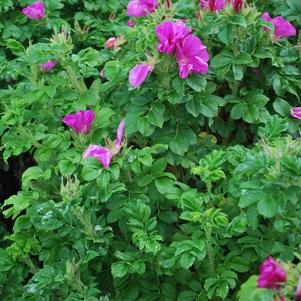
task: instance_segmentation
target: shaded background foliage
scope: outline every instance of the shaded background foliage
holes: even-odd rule
[[[125,7],[128,1],[45,1],[47,17],[40,21],[26,19],[19,11],[32,1],[6,1],[0,3],[0,96],[1,172],[9,171],[20,186],[2,205],[3,220],[0,230],[0,289],[2,300],[180,300],[236,300],[240,285],[252,274],[257,272],[259,263],[269,255],[291,261],[300,244],[300,184],[301,178],[299,122],[289,116],[290,108],[300,103],[300,49],[298,36],[274,42],[262,29],[261,11],[269,11],[271,16],[282,15],[300,29],[300,1],[255,1],[240,14],[234,14],[230,7],[218,14],[208,14],[196,19],[197,2],[185,0],[174,3],[175,11],[169,11],[162,5],[152,16],[137,19],[133,28],[126,27]],[[187,24],[208,48],[210,59],[209,73],[205,75],[192,74],[186,80],[179,77],[175,57],[157,54],[154,26],[162,22],[162,16],[178,19],[188,18]],[[127,147],[115,158],[109,170],[104,170],[96,159],[82,159],[82,153],[89,143],[104,144],[106,138],[114,138],[115,129],[123,116],[126,122]],[[61,123],[66,114],[91,107],[96,114],[91,133],[85,137],[78,137]],[[129,70],[137,63],[147,61],[151,57],[158,61],[148,80],[136,91],[127,84]],[[126,42],[119,50],[104,49],[103,45],[108,38],[122,35]],[[42,73],[38,65],[50,59],[59,61],[59,65],[49,73]],[[259,300],[274,300],[264,290]]]

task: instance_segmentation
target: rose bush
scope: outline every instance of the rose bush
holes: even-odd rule
[[[298,0],[289,0],[279,6],[278,1],[188,1],[46,0],[33,7],[34,1],[24,0],[16,2],[7,0],[0,3],[0,98],[1,169],[7,170],[12,159],[20,157],[20,186],[17,193],[4,200],[1,209],[4,225],[12,219],[14,228],[2,227],[0,233],[0,294],[3,300],[68,300],[131,301],[160,300],[168,301],[247,300],[251,295],[254,300],[272,301],[276,298],[295,298],[292,294],[282,294],[282,283],[289,280],[274,259],[293,260],[300,246],[301,194],[300,92],[301,88],[300,7]],[[262,266],[259,288],[254,277],[240,288],[268,257],[268,262]],[[24,172],[22,158],[25,154],[32,159]]]

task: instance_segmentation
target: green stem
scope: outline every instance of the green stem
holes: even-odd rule
[[[33,274],[35,274],[39,271],[38,270],[32,261],[30,257],[26,257],[24,260],[24,262],[30,269]]]
[[[206,182],[206,187],[207,193],[211,194],[212,190],[212,185],[211,181],[207,181],[209,182]]]
[[[233,87],[232,92],[234,96],[237,96],[238,94],[239,83],[240,82],[236,81],[233,83]]]
[[[206,246],[207,250],[207,254],[209,261],[209,271],[211,275],[214,275],[215,269],[215,253],[214,249],[212,245],[212,228],[210,224],[208,223],[206,224],[205,233],[207,244]],[[212,193],[212,183],[211,181],[207,181],[206,184],[207,193],[210,195],[210,199],[212,199],[211,195]],[[210,204],[212,202],[208,203]],[[213,206],[212,205],[208,205],[211,206]]]
[[[82,80],[80,81],[78,80],[76,74],[70,65],[65,68],[69,75],[74,88],[75,88],[81,93],[85,92],[87,89],[83,81]]]
[[[212,276],[215,272],[215,254],[214,250],[212,246],[212,229],[210,226],[206,228],[205,232],[207,243],[207,253],[209,261],[209,270]]]

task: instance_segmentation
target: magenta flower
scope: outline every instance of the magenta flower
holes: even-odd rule
[[[106,169],[108,169],[111,161],[113,157],[113,154],[108,148],[97,145],[93,145],[93,144],[87,148],[83,154],[83,158],[92,157],[96,158],[104,167]]]
[[[200,6],[202,10],[210,10],[210,12],[214,12],[219,11],[223,9],[225,4],[224,5],[224,0],[200,0]]]
[[[276,290],[280,288],[286,281],[286,274],[284,270],[279,264],[274,261],[272,257],[270,257],[262,263],[260,267],[260,274],[257,280],[257,287],[260,288],[268,288]]]
[[[26,7],[22,9],[22,13],[26,15],[29,19],[40,19],[44,18],[45,14],[44,3],[41,1],[37,1],[39,2],[34,2],[33,4]]]
[[[113,48],[117,48],[118,46],[118,39],[114,37],[109,38],[105,43],[104,46],[106,48],[112,49]]]
[[[158,51],[162,53],[171,54],[176,48],[176,43],[188,35],[191,34],[192,30],[186,27],[184,22],[180,21],[178,21],[174,23],[170,21],[166,21],[156,26],[156,32],[159,42],[158,46],[157,47]]]
[[[128,5],[127,8],[127,16],[137,17],[146,16],[150,13],[154,11],[158,5],[157,0],[131,0]]]
[[[139,64],[132,68],[129,74],[129,81],[131,85],[135,88],[138,88],[146,79],[148,75],[152,70],[152,66],[151,66],[147,64]]]
[[[48,62],[40,65],[41,70],[45,72],[48,72],[54,68],[58,63],[59,62],[53,62],[55,61],[48,60]]]
[[[270,13],[267,12],[263,13],[261,19],[268,22],[272,23],[272,19],[269,14]],[[268,27],[264,26],[264,30],[266,33],[269,29]]]
[[[281,38],[285,37],[292,36],[296,35],[296,30],[294,26],[288,21],[287,21],[281,16],[276,17],[272,19],[269,14],[268,12],[264,12],[261,18],[266,21],[272,23],[272,24],[274,27],[275,28],[274,33],[277,38]],[[268,31],[269,30],[265,25],[264,30],[264,31]]]
[[[91,125],[95,117],[95,115],[93,111],[92,110],[88,110],[84,111],[82,110],[74,114],[71,114],[67,115],[63,118],[63,122],[67,125],[73,128],[74,131],[79,134],[85,134],[89,133]]]
[[[117,130],[117,134],[115,142],[115,147],[119,150],[121,147],[122,140],[124,132],[125,124],[124,118],[120,123]]]
[[[291,112],[291,116],[293,116],[293,117],[301,120],[301,107],[294,107],[296,108],[292,108],[290,112]]]
[[[123,119],[118,127],[116,141],[115,139],[115,144],[108,142],[108,147],[104,147],[97,145],[92,144],[87,148],[83,154],[83,158],[92,157],[96,158],[104,167],[106,169],[108,169],[111,161],[113,157],[114,156],[119,153],[120,150],[122,146],[121,145],[124,132],[125,123]]]
[[[281,38],[291,36],[295,36],[296,34],[296,30],[294,26],[288,21],[287,21],[281,16],[277,16],[279,17],[275,17],[272,21],[273,26],[275,27],[275,32],[274,32],[276,37]]]
[[[135,25],[134,21],[132,20],[128,20],[126,24],[127,24],[128,27],[134,27]]]
[[[233,3],[233,8],[234,12],[238,13],[241,12],[243,3],[243,0],[234,0]]]
[[[189,36],[185,37],[182,42],[177,44],[176,50],[176,54],[180,71],[180,78],[186,78],[190,72],[199,73],[208,73],[208,63],[209,57],[206,46],[204,46],[199,38],[190,34]]]

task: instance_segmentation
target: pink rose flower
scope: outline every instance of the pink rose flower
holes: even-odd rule
[[[276,290],[280,288],[286,281],[286,274],[284,270],[279,264],[274,261],[272,257],[270,257],[262,263],[260,267],[260,274],[257,280],[257,287],[260,288],[268,288]]]
[[[112,49],[113,48],[117,48],[118,46],[118,39],[114,37],[109,38],[105,43],[104,46],[106,48]]]
[[[274,27],[274,33],[277,38],[282,38],[296,35],[296,30],[294,26],[288,21],[286,21],[282,16],[274,17],[276,18],[271,18],[268,12],[263,13],[263,14],[261,18],[266,21],[272,23],[272,24]],[[264,27],[264,31],[268,31],[269,29],[266,27]]]
[[[186,78],[190,72],[199,73],[208,73],[208,63],[209,57],[206,46],[204,46],[199,38],[193,35],[189,35],[184,38],[181,42],[177,44],[176,50],[176,54],[178,62],[180,73],[180,78]]]
[[[170,21],[166,21],[156,26],[156,32],[159,42],[158,46],[157,47],[158,51],[162,53],[171,54],[176,48],[176,43],[188,35],[191,34],[192,30],[186,27],[184,22],[180,21],[178,21],[174,23]]]
[[[83,154],[83,158],[92,157],[96,158],[104,167],[106,169],[108,169],[111,161],[113,157],[113,154],[108,148],[97,145],[92,144],[87,148]]]
[[[293,116],[293,117],[301,120],[301,107],[294,107],[296,108],[292,108],[291,111],[291,116]]]
[[[127,26],[130,27],[134,27],[135,25],[134,21],[132,20],[128,20],[127,22]]]
[[[94,112],[92,110],[88,110],[84,111],[82,110],[74,114],[71,114],[67,115],[63,118],[63,122],[67,125],[73,128],[74,131],[79,134],[86,134],[90,132],[90,128],[95,116]]]
[[[55,61],[48,60],[48,62],[40,65],[41,70],[45,72],[48,72],[54,68],[58,63],[59,62],[53,62]]]
[[[114,156],[119,153],[122,146],[121,144],[124,133],[125,124],[124,120],[122,120],[119,125],[118,127],[116,139],[114,144],[109,143],[109,147],[104,147],[97,145],[93,144],[88,147],[83,154],[83,158],[92,157],[96,158],[104,167],[106,169],[108,169],[111,161]]]
[[[272,19],[269,14],[270,13],[267,12],[263,13],[261,19],[268,22],[272,23]],[[266,33],[269,29],[268,27],[264,26],[264,30]]]
[[[26,15],[29,19],[40,19],[44,18],[45,14],[45,12],[44,3],[41,1],[37,1],[39,2],[34,2],[33,4],[26,7],[22,9],[22,13]]]
[[[296,30],[294,26],[288,21],[287,21],[281,16],[277,16],[279,17],[275,17],[272,21],[272,23],[275,28],[275,32],[276,37],[282,38],[284,37],[295,36],[296,34]]]
[[[132,68],[129,75],[129,81],[131,85],[135,88],[138,88],[146,79],[148,75],[152,70],[152,66],[151,66],[147,64],[139,64]]]
[[[131,0],[128,5],[127,8],[127,16],[137,17],[146,16],[155,10],[157,6],[158,5],[157,0]]]

